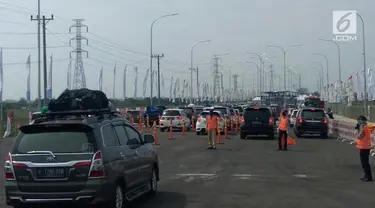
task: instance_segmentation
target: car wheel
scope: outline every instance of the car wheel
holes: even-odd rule
[[[158,185],[157,174],[155,170],[156,169],[153,169],[151,178],[149,184],[150,182],[149,186],[150,184],[150,190],[148,194],[151,196],[154,196],[156,193],[158,189]]]
[[[196,135],[200,135],[202,133],[200,132],[196,132]]]
[[[325,134],[321,134],[321,138],[323,139],[327,139],[328,138],[328,134],[326,132]]]
[[[246,134],[241,133],[240,135],[240,139],[246,139]]]
[[[165,128],[160,128],[160,132],[164,132],[165,130]]]
[[[122,184],[117,184],[115,192],[115,195],[114,200],[109,207],[118,208],[122,208],[125,206],[125,202],[128,200],[125,198],[124,190],[122,186],[120,185]]]
[[[301,135],[300,133],[296,131],[295,134],[298,139],[299,137],[300,139]]]

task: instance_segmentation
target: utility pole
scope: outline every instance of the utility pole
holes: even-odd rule
[[[43,39],[43,67],[44,89],[44,98],[43,103],[45,107],[47,104],[47,61],[46,42],[46,24],[51,20],[53,20],[53,15],[51,15],[51,18],[46,18],[43,14],[42,19]],[[40,19],[39,17],[38,15],[38,19]]]
[[[198,65],[195,69],[197,78],[196,79],[197,92],[197,96],[198,102],[200,101],[200,97],[199,82],[199,70]]]
[[[40,39],[41,33],[40,29],[41,25],[41,21],[40,16],[41,16],[40,7],[40,0],[38,0],[38,11],[37,18],[34,19],[32,15],[31,17],[31,21],[37,21],[38,29],[37,41],[38,43],[38,109],[41,109],[41,43]]]
[[[271,63],[270,68],[270,91],[274,91],[274,73],[273,66]]]
[[[115,98],[116,86],[116,62],[113,69],[113,100],[115,100],[116,96]]]
[[[213,63],[213,75],[212,73],[213,79],[213,96],[218,96],[218,94],[220,91],[220,84],[219,67],[219,60],[221,60],[219,56],[215,55],[214,54]]]
[[[86,44],[88,44],[88,39],[82,36],[81,33],[81,28],[86,28],[86,32],[88,32],[88,27],[81,22],[85,20],[83,19],[73,19],[74,22],[75,20],[75,24],[69,27],[69,33],[71,33],[71,28],[76,28],[76,36],[73,38],[69,40],[69,45],[71,45],[71,41],[74,40],[76,41],[76,49],[70,52],[70,59],[73,52],[74,53],[76,54],[75,62],[75,66],[73,80],[73,89],[87,88],[86,87],[86,83],[84,70],[83,66],[82,53],[86,53],[86,54],[88,58],[88,53],[87,51],[82,49],[82,40],[86,40]]]
[[[152,55],[152,58],[156,58],[157,60],[158,67],[157,71],[158,81],[157,85],[158,83],[158,103],[160,106],[161,98],[161,88],[160,83],[161,85],[160,76],[160,59],[164,57],[164,54],[158,55],[160,54],[158,54]]]
[[[134,84],[134,93],[133,98],[137,98],[137,94],[138,82],[137,84],[138,80],[138,68],[136,67],[134,67],[134,69],[136,76]]]
[[[127,78],[126,80],[127,70],[127,66],[126,64],[124,69],[123,76],[123,95],[124,101],[126,98],[126,84]]]
[[[238,75],[236,74],[233,75],[234,93],[233,91],[234,97],[234,101],[237,101],[238,84]]]

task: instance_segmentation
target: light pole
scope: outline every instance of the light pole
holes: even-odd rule
[[[198,44],[203,43],[207,43],[211,41],[212,40],[203,40],[205,41],[201,41],[195,42],[191,48],[191,68],[190,66],[191,73],[191,84],[190,89],[191,87],[190,92],[190,103],[192,103],[193,97],[193,53],[194,47]],[[198,99],[199,97],[199,90],[198,75],[197,77],[197,89]]]
[[[324,39],[320,38],[319,40],[321,41],[332,42],[336,45],[338,52],[338,63],[339,73],[338,71],[339,75],[339,81],[340,91],[339,95],[340,101],[340,111],[344,110],[342,108],[342,86],[341,69],[341,50],[339,44],[335,41],[328,39]]]
[[[287,89],[286,76],[287,71],[286,66],[286,53],[289,49],[293,47],[298,47],[303,45],[299,44],[297,45],[291,45],[290,48],[286,49],[283,48],[279,46],[275,45],[268,45],[268,47],[271,47],[278,48],[283,51],[284,67],[284,92],[285,90],[284,95],[284,107],[286,107],[286,95],[285,97]]]
[[[258,64],[257,67],[259,71],[258,77],[259,81],[259,96],[261,96],[262,90],[262,74],[263,76],[262,72],[264,69],[264,62],[262,56],[257,53],[249,52],[246,54],[255,55],[259,58],[260,63],[258,67]]]
[[[319,81],[319,88],[320,92],[318,93],[321,93],[322,89],[323,76],[322,72],[323,74],[322,70],[319,70],[319,68],[313,67],[312,69],[316,70],[317,73],[318,71]]]
[[[364,73],[363,77],[364,81],[364,115],[368,117],[368,99],[367,88],[366,71],[366,52],[365,47],[366,49],[365,34],[365,24],[363,19],[362,16],[357,13],[355,14],[360,18],[362,25],[362,33],[363,39],[362,37],[363,51],[363,63]]]
[[[178,15],[178,13],[175,13],[171,14],[163,15],[157,18],[152,22],[150,32],[150,84],[151,82],[150,87],[150,105],[154,104],[153,103],[153,70],[152,66],[153,58],[153,26],[156,21],[163,18],[167,17],[174,16]]]
[[[329,86],[329,63],[328,59],[326,55],[321,53],[311,53],[314,55],[321,56],[325,58],[326,62],[326,72],[327,70],[326,76],[327,92],[327,103],[329,100],[329,92],[328,94]]]
[[[319,62],[311,62],[314,64],[318,64],[319,65],[321,69],[322,81],[323,87],[324,85],[324,78],[323,80],[324,74],[324,69],[323,64],[322,64]]]

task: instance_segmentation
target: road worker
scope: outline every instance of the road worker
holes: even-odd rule
[[[369,159],[371,147],[371,133],[370,129],[367,124],[367,118],[364,116],[359,116],[358,121],[358,135],[356,143],[360,153],[360,159],[363,170],[365,175],[359,180],[369,182],[367,181],[372,181],[372,175],[371,168],[369,163]]]
[[[287,132],[288,124],[287,112],[285,111],[283,111],[280,117],[279,121],[280,121],[278,129],[279,130],[278,145],[279,146],[278,151],[282,150],[285,151],[287,150],[287,140],[288,136]]]
[[[210,115],[208,116],[206,120],[207,120],[207,125],[208,139],[209,145],[208,149],[216,149],[215,141],[215,137],[217,130],[217,126],[218,120],[214,113],[213,109],[210,110]]]

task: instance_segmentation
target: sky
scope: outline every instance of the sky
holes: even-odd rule
[[[75,41],[69,47],[69,39],[75,36],[74,27],[69,34],[69,27],[74,24],[73,19],[86,19],[82,22],[88,26],[88,34],[84,29],[82,35],[88,39],[88,45],[83,41],[83,48],[88,51],[88,57],[84,56],[83,60],[88,88],[97,89],[100,70],[103,66],[103,91],[113,97],[113,68],[116,62],[116,98],[123,97],[123,69],[128,65],[126,92],[127,97],[133,97],[135,74],[134,67],[138,67],[138,96],[142,96],[144,77],[149,66],[150,42],[150,28],[153,21],[160,16],[173,13],[178,15],[158,20],[153,26],[153,54],[165,54],[160,63],[161,72],[164,78],[165,87],[160,94],[169,96],[170,77],[190,80],[190,58],[192,45],[197,41],[212,40],[198,45],[194,48],[193,59],[194,66],[199,66],[199,80],[212,84],[212,59],[214,55],[223,54],[220,69],[224,75],[224,87],[229,88],[231,74],[239,74],[239,88],[253,89],[256,70],[248,61],[259,62],[249,52],[263,54],[273,63],[275,76],[283,74],[283,54],[281,50],[266,46],[270,44],[287,48],[286,61],[287,66],[295,66],[295,72],[301,74],[302,85],[313,91],[317,90],[318,72],[315,68],[320,66],[311,62],[321,62],[324,67],[324,79],[326,78],[325,59],[311,53],[323,53],[329,58],[329,83],[338,80],[338,55],[336,46],[332,42],[318,41],[319,38],[332,39],[332,11],[337,10],[356,10],[365,20],[366,38],[367,67],[371,67],[375,64],[374,43],[375,29],[369,21],[375,19],[375,1],[371,0],[234,0],[110,0],[106,1],[92,0],[41,0],[42,15],[54,15],[54,20],[47,22],[47,57],[53,56],[53,96],[57,97],[66,87],[70,51],[74,50]],[[0,0],[0,45],[3,49],[4,74],[3,99],[18,99],[26,96],[27,76],[26,61],[29,54],[31,58],[31,98],[35,99],[37,95],[37,22],[29,20],[31,15],[37,15],[37,0]],[[342,80],[346,80],[350,75],[360,70],[363,66],[362,45],[362,26],[358,20],[357,41],[347,42],[340,42]],[[277,77],[275,79],[275,88],[282,88]],[[301,47],[289,47],[300,43]],[[157,67],[155,59],[153,66]]]

